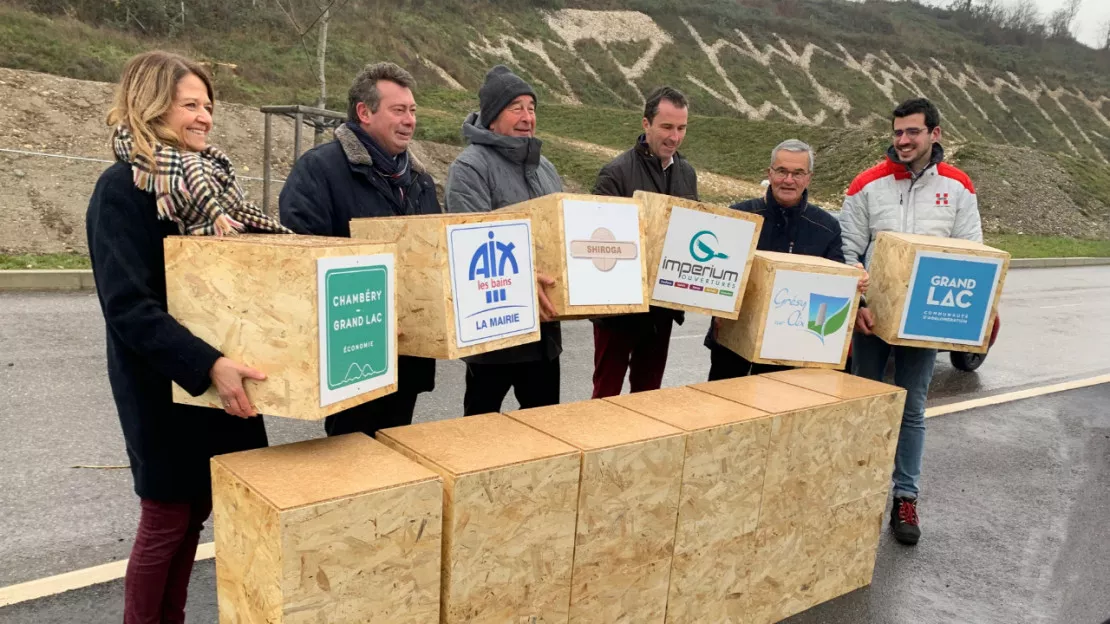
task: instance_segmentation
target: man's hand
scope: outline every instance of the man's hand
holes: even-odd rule
[[[869,286],[869,273],[865,269],[863,263],[855,263],[853,266],[863,271],[863,277],[859,280],[857,288],[861,295],[866,293]]]
[[[553,320],[558,315],[547,294],[547,289],[555,284],[555,280],[552,278],[543,274],[537,273],[538,296],[540,307],[539,313],[541,321],[546,322]]]
[[[210,377],[219,394],[225,411],[230,415],[246,418],[257,416],[257,413],[246,396],[243,384],[243,379],[266,380],[266,375],[260,371],[238,363],[226,357],[220,357],[211,368]]]
[[[874,323],[873,315],[868,308],[859,308],[856,320],[856,330],[866,335],[872,335],[872,330]]]

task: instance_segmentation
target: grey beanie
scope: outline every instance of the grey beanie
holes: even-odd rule
[[[488,129],[493,120],[515,99],[522,95],[530,95],[535,103],[537,99],[531,86],[515,74],[505,65],[498,65],[489,70],[482,85],[479,90],[479,100],[480,104],[479,121],[481,127]]]

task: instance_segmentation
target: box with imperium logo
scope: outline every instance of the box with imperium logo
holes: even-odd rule
[[[857,284],[863,273],[856,268],[819,257],[771,252],[756,251],[738,320],[719,319],[717,341],[752,362],[787,366],[842,369],[845,364],[858,304]]]
[[[989,349],[990,330],[995,318],[1010,258],[1009,253],[973,241],[881,231],[877,238],[870,263],[871,283],[866,298],[874,320],[874,333],[889,344],[985,353]]]
[[[396,340],[394,304],[394,246],[339,238],[252,234],[233,237],[170,237],[165,240],[166,280],[169,313],[192,333],[236,361],[267,373],[265,381],[246,381],[247,397],[260,413],[314,421],[396,390]],[[196,398],[175,384],[172,395],[177,402],[223,409],[215,388]]]
[[[732,319],[737,318],[763,220],[762,216],[661,194],[638,191],[633,196],[643,203],[645,214],[645,243],[651,293],[651,305],[712,315]]]
[[[644,229],[643,208],[638,200],[628,198],[557,193],[513,205],[502,209],[529,214],[535,229],[537,272],[553,278],[556,285],[547,292],[559,318],[574,318],[642,312],[648,311],[648,270],[644,248]]]
[[[350,225],[352,238],[397,244],[398,256],[397,296],[400,354],[441,359],[455,359],[540,340],[532,224],[525,214],[499,211],[490,213],[446,214],[354,219]]]

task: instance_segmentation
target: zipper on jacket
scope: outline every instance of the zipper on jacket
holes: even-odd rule
[[[793,240],[792,240],[789,245],[788,249],[788,253],[793,253],[794,244],[795,244]]]

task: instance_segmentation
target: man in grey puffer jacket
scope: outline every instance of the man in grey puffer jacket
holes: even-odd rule
[[[551,162],[541,155],[542,141],[534,137],[536,96],[532,88],[502,64],[489,71],[479,91],[480,111],[469,115],[463,123],[462,132],[469,145],[450,166],[445,191],[447,212],[486,212],[563,190],[562,181]],[[511,387],[522,409],[558,404],[560,385],[559,356],[561,352],[561,330],[558,322],[542,322],[540,341],[464,358],[467,366],[464,416],[499,412],[504,398]],[[554,282],[545,276],[538,276],[541,320],[547,320],[554,314],[543,290]]]

